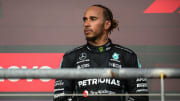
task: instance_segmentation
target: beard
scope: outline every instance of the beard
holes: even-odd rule
[[[86,37],[86,40],[89,41],[94,42],[103,35],[103,29],[102,31],[98,33],[94,33],[94,32],[90,34],[94,34],[94,35],[90,37]]]
[[[89,41],[94,42],[99,38],[101,37],[103,33],[98,33],[100,34],[97,34],[91,37],[86,37],[86,40]]]
[[[99,37],[95,36],[92,36],[94,37],[86,37],[86,40],[89,41],[93,42]]]

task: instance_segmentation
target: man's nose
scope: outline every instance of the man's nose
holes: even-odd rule
[[[85,27],[90,27],[90,25],[89,21],[85,21],[83,25]]]

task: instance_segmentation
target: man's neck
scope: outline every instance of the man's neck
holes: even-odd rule
[[[92,41],[88,41],[88,43],[94,46],[101,46],[107,43],[109,39],[108,40],[108,36],[104,36],[104,37],[96,39],[97,40]]]

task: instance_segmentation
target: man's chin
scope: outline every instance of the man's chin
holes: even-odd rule
[[[86,40],[89,41],[95,41],[96,39],[96,37],[86,37]]]

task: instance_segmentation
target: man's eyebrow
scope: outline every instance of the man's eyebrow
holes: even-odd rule
[[[95,16],[90,16],[90,18],[98,18]]]
[[[97,18],[99,17],[94,16],[90,16],[89,18],[92,19]],[[87,17],[83,17],[84,22],[87,18],[88,20],[88,17]]]

